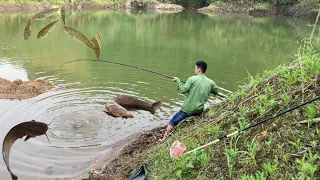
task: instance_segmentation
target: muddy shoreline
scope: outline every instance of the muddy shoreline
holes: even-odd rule
[[[155,128],[151,130],[132,135],[112,146],[110,153],[107,153],[88,168],[90,170],[88,178],[88,174],[83,174],[77,177],[76,180],[104,180],[106,179],[110,180],[127,179],[132,171],[138,169],[142,163],[144,158],[139,156],[143,152],[159,143],[158,139],[162,138],[162,130],[167,126],[161,126]]]
[[[43,93],[48,90],[50,90],[53,86],[49,81],[45,80],[24,81],[20,80],[20,79],[12,81],[7,80],[2,78],[0,78],[0,99],[24,99],[31,98]]]

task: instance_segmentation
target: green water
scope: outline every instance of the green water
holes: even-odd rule
[[[176,84],[165,77],[117,65],[91,62],[77,62],[65,65],[61,70],[60,66],[67,61],[85,58],[96,59],[95,55],[85,46],[74,40],[64,32],[61,19],[48,37],[40,39],[35,38],[39,31],[47,24],[60,17],[59,15],[40,21],[33,21],[31,26],[32,34],[29,40],[25,41],[23,37],[24,28],[33,14],[17,13],[19,14],[0,14],[0,77],[12,80],[19,78],[24,80],[31,79],[47,79],[55,85],[54,89],[34,98],[18,101],[0,100],[0,144],[10,128],[20,122],[33,119],[52,124],[48,133],[52,145],[48,144],[45,137],[38,137],[24,143],[20,140],[15,143],[10,156],[11,170],[21,179],[62,178],[71,178],[79,175],[104,154],[113,155],[112,145],[133,134],[148,130],[160,125],[164,125],[183,102],[183,96],[178,94]],[[290,61],[298,46],[299,41],[310,34],[312,28],[307,20],[275,17],[264,17],[258,18],[246,16],[206,15],[194,12],[166,13],[134,13],[119,11],[74,11],[66,13],[66,24],[82,33],[90,39],[94,34],[99,34],[102,42],[100,59],[119,62],[147,68],[186,80],[193,72],[194,65],[197,60],[205,60],[208,64],[207,76],[211,78],[221,87],[234,91],[236,84],[250,74],[260,73],[267,69],[272,69],[283,63]],[[116,119],[103,114],[102,110],[105,102],[119,94],[129,94],[153,102],[161,99],[164,105],[154,116],[144,111],[135,111],[133,119]],[[2,160],[0,163],[0,179],[8,179],[9,175]],[[70,127],[70,121],[81,124],[80,128]],[[213,96],[206,106],[217,101]]]

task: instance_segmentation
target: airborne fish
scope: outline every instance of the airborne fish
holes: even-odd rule
[[[46,36],[52,31],[56,24],[57,24],[58,20],[56,20],[52,22],[45,26],[44,28],[40,30],[37,36],[38,40],[40,38],[42,38]]]
[[[30,19],[25,28],[24,33],[24,39],[27,40],[28,40],[31,35],[31,23],[32,19]]]
[[[96,49],[95,46],[97,45],[93,45],[92,41],[91,41],[84,35],[80,32],[70,27],[64,26],[64,28],[65,32],[69,35],[75,40],[80,43],[88,47],[97,57],[98,59],[100,54],[100,49]],[[97,42],[99,43],[99,39]]]
[[[65,9],[63,6],[60,11],[62,20],[64,25],[65,26],[66,26],[65,19]]]
[[[48,125],[45,123],[39,122],[32,120],[33,121],[24,122],[17,125],[10,130],[7,134],[3,142],[2,149],[2,155],[8,170],[12,178],[12,180],[17,180],[18,178],[17,176],[13,174],[10,168],[9,161],[10,151],[12,146],[17,139],[22,138],[25,136],[27,137],[23,140],[26,141],[31,138],[42,135],[46,135],[47,137],[46,133],[48,129]]]
[[[101,51],[101,39],[99,35],[97,34],[96,34],[91,38],[91,42],[95,44],[92,44],[96,47],[94,48],[99,48]]]
[[[91,38],[91,42],[93,46],[93,50],[92,50],[96,55],[98,59],[99,59],[101,48],[101,41],[100,36],[96,34],[96,35]]]
[[[104,112],[114,117],[115,117],[132,118],[133,116],[132,114],[128,112],[125,108],[116,103],[117,102],[109,101],[111,102],[107,102],[105,106]]]
[[[32,19],[33,20],[42,20],[52,15],[60,12],[60,8],[55,8],[47,10],[46,10],[38,13],[33,16]]]
[[[149,113],[155,114],[156,110],[160,108],[162,104],[161,100],[154,103],[153,104],[145,101],[140,100],[132,96],[124,95],[119,95],[119,96],[115,98],[115,102],[121,106],[127,109],[128,110],[143,110],[151,112]]]
[[[80,43],[85,45],[86,46],[90,48],[93,48],[93,45],[92,44],[87,37],[80,32],[70,27],[65,26],[64,29],[66,33],[72,37],[72,38]]]

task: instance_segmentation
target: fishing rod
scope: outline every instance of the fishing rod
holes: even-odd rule
[[[224,135],[219,137],[215,140],[211,142],[199,147],[189,151],[183,154],[189,154],[195,151],[199,150],[208,146],[216,143],[220,141],[224,140],[224,139],[229,137],[243,132],[253,127],[257,126],[266,122],[272,119],[280,116],[291,111],[306,105],[311,103],[319,99],[320,99],[320,96],[318,96],[315,98],[310,100],[299,105],[297,105],[292,107],[287,110],[280,112],[270,117],[260,121],[247,127],[240,130],[238,130],[234,132],[227,135]]]
[[[154,71],[144,68],[136,66],[125,64],[117,62],[105,60],[89,59],[77,59],[75,60],[69,61],[61,65],[60,69],[66,64],[78,61],[87,61],[102,62],[114,64],[125,66],[129,67],[134,68],[145,71],[163,76],[167,78],[173,79],[175,77],[171,76],[158,72]],[[220,93],[218,93],[218,96],[223,98],[226,99],[228,98],[228,96],[224,94]],[[217,87],[221,90],[225,91],[229,93],[233,93],[232,92],[223,88],[219,87]],[[184,82],[183,80],[182,82]]]

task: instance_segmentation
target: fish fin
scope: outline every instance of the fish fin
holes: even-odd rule
[[[133,118],[133,115],[129,113],[121,117],[126,119],[129,118]]]
[[[23,140],[26,141],[31,138],[33,138],[33,136],[27,135],[25,139]]]
[[[156,113],[154,112],[162,106],[162,102],[160,101],[158,101],[153,104],[152,105],[151,113],[154,114]]]
[[[11,172],[10,173],[12,180],[18,180],[18,177],[16,175]]]

